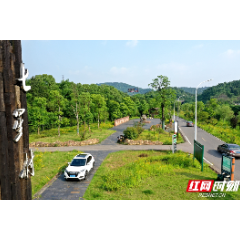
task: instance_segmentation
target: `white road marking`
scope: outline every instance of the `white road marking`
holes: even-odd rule
[[[184,137],[185,137],[190,144],[191,144],[191,143],[185,135],[183,135],[183,133],[180,127],[179,128],[179,129]]]
[[[185,137],[190,144],[191,144],[191,143],[186,136]]]
[[[205,141],[206,141],[203,137],[202,139]]]
[[[213,164],[204,158],[203,158],[205,161],[212,165],[213,165]]]

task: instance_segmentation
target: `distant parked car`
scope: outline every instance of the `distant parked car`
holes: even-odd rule
[[[193,127],[194,126],[192,121],[187,121],[186,124],[187,127]]]
[[[77,155],[76,155],[68,166],[65,170],[64,173],[64,177],[66,180],[71,179],[79,179],[77,180],[85,179],[90,171],[92,169],[95,162],[95,160],[93,156],[89,153],[82,153]]]
[[[231,156],[236,157],[240,157],[240,146],[236,144],[232,144],[227,143],[220,145],[217,148],[218,151],[222,153],[225,153]]]

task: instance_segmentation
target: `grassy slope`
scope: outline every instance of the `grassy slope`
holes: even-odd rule
[[[58,137],[58,129],[56,128],[48,130],[41,131],[39,135],[35,133],[31,133],[29,137],[30,143],[33,142],[38,142],[38,141],[51,143],[56,141],[65,142],[70,140],[77,141],[81,141],[80,136],[77,135],[77,127],[75,126],[73,127],[69,127],[61,128],[60,131],[61,135],[62,136]],[[95,123],[91,125],[91,131],[90,133],[87,131],[86,139],[94,138],[98,138],[100,143],[102,141],[115,132],[114,130],[109,130],[107,129],[112,127],[114,126],[110,123],[106,123],[106,124],[102,123],[100,129],[97,128],[97,124]]]
[[[199,197],[199,193],[187,193],[186,190],[188,181],[192,179],[200,179],[216,180],[217,174],[210,169],[207,165],[204,165],[204,171],[201,172],[199,163],[196,160],[193,166],[192,161],[192,157],[188,157],[187,153],[179,152],[174,155],[168,152],[158,151],[121,151],[109,154],[97,171],[84,195],[84,199],[122,200],[124,199],[129,200],[154,199],[158,200],[163,199],[167,200],[172,199],[184,200],[187,199],[191,200],[222,199],[240,199],[240,190],[237,192],[226,193],[226,197],[221,198],[217,197]],[[147,157],[139,157],[139,155],[144,153],[149,155]]]
[[[71,161],[74,156],[81,152],[74,150],[75,151],[65,152],[34,152],[34,162],[35,174],[36,175],[31,178],[32,186],[32,195],[33,195],[38,191],[48,182],[58,173],[63,172],[61,171],[67,167],[67,163]]]
[[[158,141],[163,142],[164,145],[171,145],[172,143],[172,133],[164,132],[159,134],[158,132],[154,131],[144,130],[139,136],[136,140],[145,140]],[[185,141],[182,138],[181,134],[180,133],[178,139],[177,143],[182,143]]]

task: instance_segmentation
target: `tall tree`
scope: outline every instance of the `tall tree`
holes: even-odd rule
[[[173,91],[169,88],[168,88],[170,84],[170,81],[169,81],[167,76],[159,75],[161,76],[156,76],[158,77],[152,80],[153,82],[147,85],[150,86],[156,90],[160,98],[161,106],[162,118],[162,129],[164,129],[165,122],[164,109],[166,105],[167,105],[169,101],[169,97],[173,94]]]
[[[46,107],[47,103],[46,98],[40,97],[36,97],[32,103],[33,104],[29,105],[29,125],[33,125],[33,126],[37,127],[38,136],[40,133],[40,127],[41,125],[45,125],[48,120],[48,117]]]
[[[94,104],[94,110],[97,114],[98,127],[99,129],[100,123],[100,117],[102,113],[106,108],[106,103],[104,97],[103,97],[99,94],[93,94],[91,95],[93,106]]]
[[[58,135],[60,138],[60,132],[61,118],[63,114],[63,111],[62,113],[61,108],[62,110],[65,104],[65,100],[62,95],[61,95],[59,91],[55,90],[53,90],[50,92],[51,100],[51,105],[56,116],[57,114],[58,118],[56,122],[58,125]]]
[[[115,121],[114,120],[122,117],[121,110],[120,112],[120,107],[119,103],[113,100],[110,100],[109,105],[109,112],[111,121]]]
[[[81,98],[78,90],[80,89],[78,88],[74,88],[70,96],[71,96],[71,99],[70,104],[74,113],[75,117],[76,117],[77,125],[77,135],[79,135],[79,116],[81,108]]]
[[[216,116],[217,114],[220,118],[221,119],[222,119],[224,123],[225,121],[226,120],[230,120],[232,117],[233,119],[234,113],[229,105],[225,104],[223,105],[218,105],[218,107],[216,109]]]

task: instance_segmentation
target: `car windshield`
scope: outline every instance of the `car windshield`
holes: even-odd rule
[[[233,149],[240,150],[240,146],[236,145],[229,145],[229,149]]]
[[[188,123],[192,123],[190,120]]]
[[[79,159],[75,158],[77,159],[73,159],[70,165],[71,166],[85,166],[86,160],[87,159]]]

